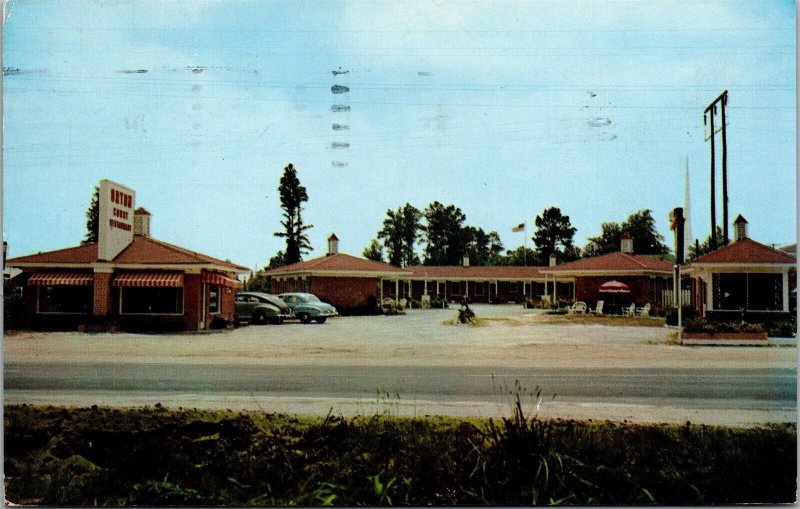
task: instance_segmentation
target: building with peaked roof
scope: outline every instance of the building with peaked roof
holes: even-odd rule
[[[601,291],[601,285],[610,281],[617,281],[626,284],[629,291],[622,293],[615,293],[613,297],[618,305],[635,303],[638,307],[648,303],[654,306],[663,307],[672,302],[673,264],[653,256],[637,255],[633,253],[633,243],[629,236],[623,236],[621,251],[582,259],[542,269],[543,273],[555,279],[571,279],[575,283],[574,300],[586,302],[592,308],[601,300],[607,303],[612,295]]]
[[[762,322],[789,318],[791,309],[796,307],[796,259],[783,251],[769,247],[747,237],[746,222],[739,215],[735,229],[736,241],[705,255],[692,262],[686,272],[693,278],[692,303],[696,314],[717,320],[732,320],[745,319],[749,321]]]
[[[527,298],[546,296],[551,299],[554,294],[559,299],[572,299],[574,290],[573,281],[566,277],[554,282],[552,277],[548,280],[541,266],[465,266],[428,266],[422,265],[407,268],[412,274],[401,279],[400,296],[420,300],[424,298],[442,299],[452,302],[457,302],[466,295],[473,303],[521,303]],[[391,287],[386,287],[384,292],[393,295]]]
[[[12,258],[6,261],[7,265],[23,272],[14,279],[23,289],[23,317],[15,317],[20,326],[41,329],[104,329],[199,330],[234,321],[235,290],[242,285],[235,277],[251,272],[246,268],[149,237],[150,213],[141,208],[134,211],[131,198],[124,209],[120,207],[109,224],[129,234],[108,251],[113,255],[104,255],[102,242]],[[118,226],[130,225],[130,229]]]
[[[277,293],[300,291],[313,293],[345,313],[374,311],[384,299],[413,299],[419,301],[427,298],[459,302],[465,294],[474,302],[521,302],[527,297],[545,294],[553,291],[553,283],[548,287],[541,267],[500,266],[484,267],[470,267],[467,262],[462,266],[419,266],[399,268],[389,264],[369,260],[338,252],[338,239],[334,234],[328,240],[328,255],[269,270],[264,274],[269,278],[271,291]],[[571,298],[572,288],[570,281],[562,280],[557,288],[559,298]]]
[[[328,240],[328,252],[325,256],[295,263],[266,271],[271,291],[277,294],[288,292],[306,292],[316,294],[320,299],[332,304],[342,313],[371,312],[377,309],[384,297],[382,290],[384,281],[389,281],[397,286],[401,277],[411,275],[407,271],[385,263],[365,259],[338,252],[338,238],[332,234]]]

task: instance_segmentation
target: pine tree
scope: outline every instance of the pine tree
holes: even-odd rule
[[[87,220],[86,222],[87,232],[85,237],[81,244],[84,245],[98,242],[99,230],[99,187],[95,185],[90,205],[86,213]]]
[[[305,187],[301,185],[295,167],[291,163],[286,166],[278,188],[284,219],[281,223],[285,231],[273,233],[276,237],[286,238],[286,247],[283,258],[286,265],[301,261],[304,254],[308,253],[311,248],[308,238],[304,232],[314,226],[303,224],[302,215],[303,203],[309,200]]]

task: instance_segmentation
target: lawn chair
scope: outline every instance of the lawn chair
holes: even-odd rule
[[[568,310],[568,314],[585,314],[587,311],[587,303],[580,301],[576,301]]]
[[[649,316],[650,308],[651,310],[651,305],[650,303],[646,303],[643,307],[639,308],[636,309],[636,315],[639,316]]]
[[[632,303],[629,307],[625,307],[621,309],[621,316],[635,316],[636,311],[636,307],[634,303]]]
[[[590,309],[587,311],[591,314],[599,315],[603,315],[603,311],[604,301],[602,300],[598,300],[596,306],[594,310]]]

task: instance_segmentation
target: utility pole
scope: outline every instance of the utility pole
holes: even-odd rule
[[[713,101],[704,111],[704,126],[708,122],[710,125],[710,132],[706,141],[710,140],[711,158],[711,166],[710,170],[711,178],[710,185],[711,195],[710,199],[711,211],[711,250],[717,249],[716,224],[716,202],[715,151],[715,140],[716,130],[714,124],[714,118],[718,110],[718,103],[721,114],[722,160],[723,225],[723,245],[727,245],[729,240],[728,231],[728,205],[727,182],[727,154],[726,131],[726,118],[725,111],[727,103],[727,89],[722,94]]]

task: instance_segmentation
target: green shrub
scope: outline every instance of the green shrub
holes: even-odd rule
[[[310,418],[301,420],[283,415],[147,408],[127,410],[101,408],[75,409],[5,406],[5,494],[8,501],[30,505],[205,505],[224,506],[255,505],[502,505],[559,504],[582,505],[725,505],[751,503],[792,503],[796,495],[796,426],[791,424],[745,429],[698,425],[642,425],[622,423],[543,420],[523,414],[517,383],[513,415],[498,422],[441,418],[405,419],[383,416]],[[542,397],[538,388],[531,397]]]
[[[712,334],[715,333],[763,333],[765,329],[762,324],[754,323],[749,323],[744,321],[734,322],[723,322],[709,321],[702,318],[691,319],[684,322],[683,329],[686,332],[695,332]]]
[[[774,323],[769,326],[768,335],[771,337],[777,337],[790,338],[796,336],[797,328],[795,320],[788,320]]]

